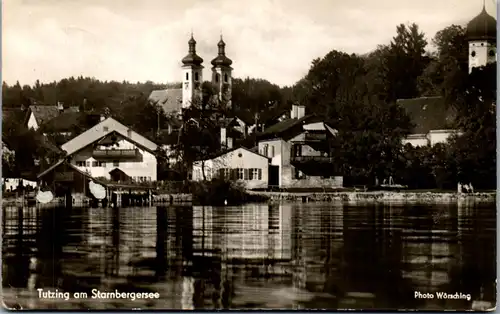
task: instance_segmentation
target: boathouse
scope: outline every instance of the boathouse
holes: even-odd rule
[[[105,187],[113,187],[117,184],[126,184],[131,187],[144,182],[157,181],[157,164],[156,153],[157,145],[111,117],[106,119],[62,145],[61,148],[66,152],[66,156],[38,175],[41,188],[46,187],[53,191],[56,196],[64,196],[70,194],[74,197],[80,196],[89,196],[89,182],[99,183]]]

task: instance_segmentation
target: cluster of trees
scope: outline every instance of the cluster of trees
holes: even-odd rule
[[[236,111],[252,117],[274,108],[296,102],[306,105],[308,111],[324,116],[339,132],[338,141],[332,142],[336,159],[345,176],[362,177],[373,183],[375,178],[391,177],[417,187],[451,186],[458,180],[487,188],[495,186],[496,146],[496,125],[494,104],[496,92],[496,65],[492,64],[468,73],[468,46],[464,28],[455,24],[437,32],[431,43],[432,49],[428,49],[429,44],[416,24],[402,25],[396,27],[396,34],[388,45],[381,45],[374,51],[365,55],[356,55],[333,50],[321,58],[313,60],[308,74],[292,86],[282,88],[265,80],[248,78],[233,80],[232,103]],[[18,108],[38,102],[49,104],[60,102],[96,112],[109,108],[112,114],[138,131],[153,139],[157,139],[159,129],[165,129],[168,119],[164,112],[146,99],[152,90],[180,86],[180,84],[160,85],[152,83],[104,82],[91,78],[77,77],[46,84],[37,83],[33,86],[9,85],[3,82],[3,107]],[[443,96],[447,105],[457,112],[456,127],[463,131],[463,135],[452,138],[448,144],[423,148],[403,147],[400,140],[410,132],[413,126],[405,111],[396,103],[397,99],[412,98],[420,96]],[[218,123],[211,100],[216,91],[209,83],[203,83],[199,108],[185,115],[178,137],[177,149],[187,163],[220,149],[220,142],[212,129]],[[207,122],[194,127],[188,123],[190,116]],[[7,135],[12,138],[26,136],[26,130],[18,130]],[[34,147],[27,156],[32,156],[41,149]]]
[[[364,178],[373,184],[376,178],[386,178],[390,176],[411,186],[426,187],[450,187],[458,181],[471,182],[476,186],[486,188],[495,188],[495,176],[496,152],[494,96],[496,92],[495,63],[475,70],[468,75],[468,48],[465,29],[459,26],[453,25],[438,32],[432,42],[435,50],[431,52],[426,50],[428,43],[416,24],[402,25],[397,26],[397,33],[389,45],[380,46],[373,52],[365,56],[351,55],[334,50],[322,58],[313,60],[310,70],[292,89],[294,99],[306,105],[308,110],[325,115],[339,131],[338,141],[332,143],[337,162],[342,166],[343,174],[355,178]],[[395,101],[399,99],[413,98],[421,96],[443,96],[446,104],[457,113],[456,127],[462,130],[464,134],[451,139],[447,145],[421,148],[403,147],[402,140],[414,126],[405,112]],[[419,174],[428,173],[427,180],[414,179],[416,166],[420,170]]]

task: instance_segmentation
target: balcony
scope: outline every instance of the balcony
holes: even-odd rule
[[[327,156],[295,156],[291,155],[291,161],[295,163],[333,163],[333,157]]]
[[[138,150],[136,149],[112,149],[108,150],[100,149],[95,149],[93,152],[92,156],[95,158],[114,158],[112,159],[136,158],[138,154]]]
[[[309,133],[309,132],[305,134],[304,142],[320,142],[325,141],[327,140],[327,136],[326,133]]]

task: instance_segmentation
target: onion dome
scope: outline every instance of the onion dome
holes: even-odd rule
[[[496,40],[497,28],[497,24],[495,18],[488,14],[484,6],[482,12],[474,18],[468,23],[467,28],[466,34],[469,41],[474,40]]]
[[[225,43],[223,40],[222,35],[221,38],[218,44],[218,56],[211,61],[211,63],[214,67],[219,66],[221,66],[230,67],[232,63],[232,60],[225,56]]]
[[[196,54],[196,42],[194,39],[192,34],[191,33],[191,38],[188,43],[189,45],[189,53],[182,59],[182,63],[185,65],[194,65],[199,66],[202,64],[203,60],[201,57]]]

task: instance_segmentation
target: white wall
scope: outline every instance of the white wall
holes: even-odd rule
[[[261,179],[243,180],[237,180],[245,185],[247,189],[263,188],[267,188],[268,184],[268,168],[269,160],[266,158],[242,148],[240,148],[213,159],[205,161],[203,167],[201,161],[195,162],[193,165],[193,181],[199,181],[203,180],[202,168],[204,168],[206,179],[209,180],[219,175],[219,169],[227,168],[228,169],[261,169]]]
[[[473,67],[478,67],[486,65],[488,63],[496,62],[496,46],[486,41],[469,41],[469,73]],[[490,56],[490,51],[494,51],[494,56]],[[475,56],[471,56],[473,51],[475,52]]]
[[[96,159],[92,157],[93,147],[89,146],[73,155],[70,163],[81,170],[89,173],[93,177],[104,177],[110,180],[110,171],[116,168],[120,169],[129,176],[133,178],[138,177],[144,177],[148,180],[155,181],[157,180],[157,163],[156,156],[146,150],[141,149],[125,139],[121,139],[118,143],[117,149],[138,149],[141,156],[142,154],[142,161],[126,160],[128,159],[119,160],[119,165],[114,167],[112,158],[102,159]],[[103,167],[98,166],[94,168],[93,163],[95,161],[100,161],[105,162],[105,166]],[[90,162],[89,166],[77,166],[78,161]]]
[[[403,145],[410,144],[414,147],[418,147],[425,146],[429,145],[429,140],[425,134],[421,134],[417,135],[410,135],[403,139],[402,142]]]
[[[34,114],[31,111],[29,119],[27,123],[27,125],[28,129],[33,128],[35,130],[37,130],[39,127],[37,122],[36,121]]]
[[[451,130],[434,130],[429,132],[429,138],[431,146],[432,146],[438,143],[446,143],[449,137],[455,133],[457,131]]]

